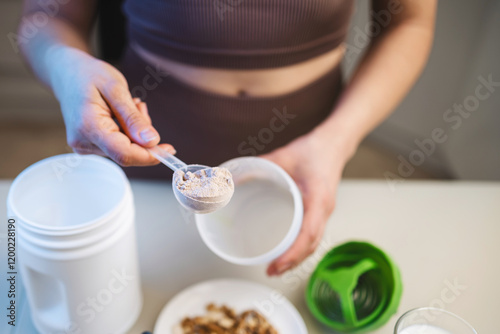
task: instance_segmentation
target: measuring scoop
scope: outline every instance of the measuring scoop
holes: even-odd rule
[[[226,193],[216,195],[218,196],[198,197],[194,198],[187,195],[177,188],[177,184],[184,173],[190,172],[194,173],[200,170],[207,169],[211,169],[211,167],[195,164],[188,165],[167,151],[157,146],[152,148],[148,149],[151,154],[162,163],[174,171],[172,182],[172,186],[174,194],[178,202],[184,207],[196,213],[211,213],[227,205],[231,198],[234,192],[234,185],[232,182],[230,188]],[[179,171],[185,172],[180,174]]]

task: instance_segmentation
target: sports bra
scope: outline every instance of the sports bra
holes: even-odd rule
[[[315,57],[334,49],[342,43],[346,36],[354,6],[354,0],[126,0],[122,8],[127,19],[127,29],[129,42],[136,43],[142,48],[163,57],[195,66],[231,69],[246,69],[273,68],[292,65]]]

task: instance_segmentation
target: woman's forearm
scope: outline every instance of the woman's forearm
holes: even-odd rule
[[[431,20],[404,20],[388,27],[382,34],[373,40],[371,45],[352,78],[342,94],[333,112],[328,119],[313,131],[324,140],[329,142],[334,150],[342,150],[348,160],[363,138],[384,119],[390,114],[407,93],[418,77],[424,66],[431,48],[433,37],[433,16]]]
[[[54,89],[51,78],[54,74],[53,72],[59,67],[63,66],[63,62],[61,50],[66,47],[79,49],[88,52],[88,45],[79,33],[74,30],[71,25],[57,18],[51,18],[49,23],[39,30],[36,37],[31,39],[26,43],[21,46],[21,52],[37,77],[46,85],[50,88]]]
[[[24,40],[19,46],[22,54],[29,65],[37,77],[46,85],[53,89],[51,79],[56,69],[62,67],[62,52],[64,48],[78,49],[89,53],[89,35],[92,23],[94,6],[93,1],[81,0],[71,2],[66,5],[59,5],[56,15],[52,16],[46,14],[42,9],[38,7],[38,2],[33,0],[27,0],[24,4],[24,10],[22,19],[18,29],[18,34],[23,37],[23,32],[31,29],[26,26],[36,22],[36,15],[42,15],[47,17],[47,23],[38,27],[35,33]]]

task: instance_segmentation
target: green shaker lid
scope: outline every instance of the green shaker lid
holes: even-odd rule
[[[331,249],[320,262],[310,278],[306,291],[306,299],[308,307],[316,319],[337,332],[360,333],[373,330],[383,325],[396,313],[402,294],[402,282],[398,268],[390,258],[380,249],[367,242],[349,242]]]

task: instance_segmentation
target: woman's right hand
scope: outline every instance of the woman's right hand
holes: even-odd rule
[[[148,113],[146,104],[138,99],[133,99],[129,91],[126,79],[115,67],[84,52],[73,48],[65,47],[56,47],[47,54],[47,61],[53,62],[50,82],[54,92],[60,103],[66,128],[68,144],[76,153],[106,155],[122,166],[137,166],[154,165],[160,163],[145,149],[157,145],[160,140],[159,134],[153,127]],[[175,155],[175,150],[170,144],[161,144],[161,147]]]

